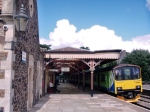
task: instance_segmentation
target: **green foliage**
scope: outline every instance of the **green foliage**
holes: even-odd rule
[[[101,65],[96,67],[96,69],[107,67],[109,67],[117,65],[117,61],[112,61],[112,62]]]
[[[106,64],[105,66],[108,67],[117,65],[117,61],[113,61],[111,62]]]
[[[146,81],[150,80],[150,67],[149,69],[150,65],[150,52],[148,50],[144,50],[140,49],[141,50],[134,50],[130,53],[127,53],[127,56],[123,59],[121,63],[132,64],[134,64],[140,66],[142,71],[141,74],[142,72],[142,78],[145,82]]]
[[[50,49],[51,45],[41,44],[40,45],[41,48],[47,48],[45,49],[50,50],[51,48]]]
[[[89,47],[87,47],[81,46],[80,49],[90,50]]]

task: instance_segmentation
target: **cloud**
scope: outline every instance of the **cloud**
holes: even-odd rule
[[[150,11],[150,0],[146,0],[146,6]]]
[[[116,35],[114,30],[111,30],[104,26],[96,25],[95,25],[88,29],[82,29],[79,31],[78,32],[76,31],[77,29],[74,25],[70,24],[68,20],[65,19],[57,21],[56,27],[53,32],[50,32],[49,36],[49,40],[42,38],[40,39],[40,43],[43,44],[51,44],[53,49],[65,47],[69,47],[67,46],[79,48],[82,46],[89,47],[91,51],[92,50],[96,50],[115,49],[121,49],[125,50],[129,52],[133,50],[134,49],[149,49],[150,52],[150,35],[141,36],[137,37],[134,38],[129,41],[124,41],[123,42],[122,37]]]
[[[48,40],[44,38],[40,38],[40,43],[43,44],[50,45],[50,40]]]

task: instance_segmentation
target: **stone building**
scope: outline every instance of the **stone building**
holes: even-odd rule
[[[42,96],[42,88],[43,68],[43,60],[44,54],[40,51],[39,42],[38,20],[37,5],[37,0],[0,0],[0,110],[3,112],[27,112],[27,110],[33,106]],[[22,4],[24,5],[25,12],[26,14],[29,18],[26,26],[26,30],[24,31],[17,31],[15,24],[14,17],[14,16],[18,14]]]

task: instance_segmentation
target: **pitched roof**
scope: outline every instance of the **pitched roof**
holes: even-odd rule
[[[65,48],[61,48],[52,50],[53,51],[86,51],[88,50],[81,49],[70,47],[63,47]]]
[[[50,53],[55,52],[89,52],[90,54],[91,51],[83,49],[76,48],[70,47],[63,47],[65,48],[53,49],[55,50],[45,51],[48,52],[52,52]]]

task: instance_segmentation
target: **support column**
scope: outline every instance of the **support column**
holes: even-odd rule
[[[93,97],[93,71],[91,71],[91,97]]]
[[[77,74],[75,74],[75,88],[77,84]]]
[[[73,76],[73,84],[75,87],[75,73]]]
[[[91,75],[91,97],[93,97],[93,73],[95,69],[95,66],[99,65],[102,61],[103,60],[100,60],[97,62],[94,61],[94,59],[92,59],[88,62],[85,61],[87,60],[82,60],[84,63],[90,67]]]
[[[81,78],[82,80],[81,75],[80,73],[79,77],[80,76],[79,86],[80,88],[81,82]]]
[[[85,90],[85,73],[83,71],[83,93]]]
[[[98,74],[98,89],[100,86],[100,76],[98,72],[97,76]]]
[[[73,84],[72,79],[72,75],[71,73],[70,79],[70,83]]]
[[[74,78],[73,75],[73,73],[71,79],[72,85],[74,85],[73,78]]]
[[[75,87],[75,78],[73,73],[73,84]]]
[[[95,69],[95,64],[93,58],[90,62],[90,66],[91,76],[91,97],[93,97],[93,73]]]
[[[73,84],[73,73],[71,78],[72,86]]]
[[[80,85],[80,83],[79,85],[80,79],[80,73],[78,73],[78,90]]]

